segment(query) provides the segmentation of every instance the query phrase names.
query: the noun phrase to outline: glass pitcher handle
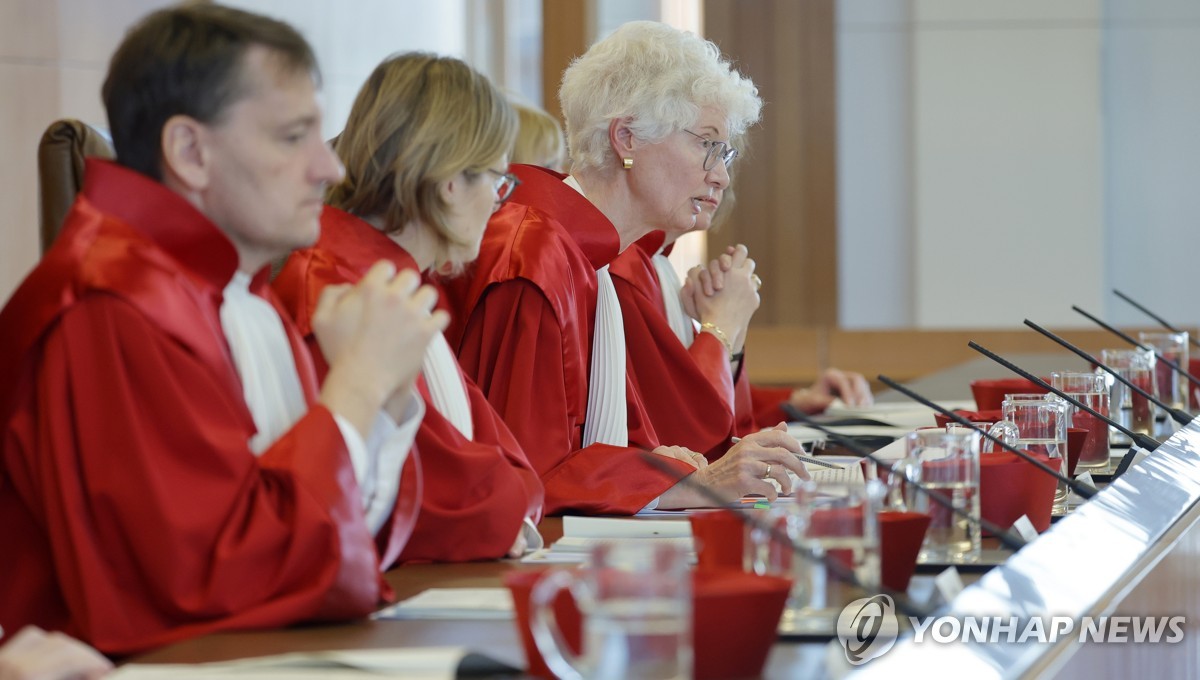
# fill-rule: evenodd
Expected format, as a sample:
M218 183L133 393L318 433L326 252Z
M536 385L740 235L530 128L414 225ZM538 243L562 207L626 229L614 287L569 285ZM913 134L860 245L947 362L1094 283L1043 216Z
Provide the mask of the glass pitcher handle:
M573 585L577 578L571 573L562 569L551 571L536 583L530 594L530 626L533 639L547 666L561 680L583 680L588 674L581 658L572 652L561 629L554 610L553 604L561 590L568 589L576 596ZM576 597L581 613L590 609L582 605Z

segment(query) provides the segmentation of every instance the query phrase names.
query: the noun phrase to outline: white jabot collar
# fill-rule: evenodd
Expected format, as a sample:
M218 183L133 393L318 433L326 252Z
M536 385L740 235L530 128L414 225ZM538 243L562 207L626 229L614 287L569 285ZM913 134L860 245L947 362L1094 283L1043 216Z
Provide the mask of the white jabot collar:
M273 306L248 290L252 277L239 270L224 290L220 316L222 327L230 347L236 367L242 382L245 399L258 430L249 443L251 450L259 455L291 428L308 409L291 348L281 319Z
M690 347L695 338L695 327L693 321L685 312L680 296L682 286L679 278L674 268L667 257L660 252L651 258L658 277L668 322L671 329L685 347Z
M455 358L443 334L439 332L433 338L428 346L423 359L423 374L434 408L440 413L468 439L473 439L473 423L470 406L464 383Z

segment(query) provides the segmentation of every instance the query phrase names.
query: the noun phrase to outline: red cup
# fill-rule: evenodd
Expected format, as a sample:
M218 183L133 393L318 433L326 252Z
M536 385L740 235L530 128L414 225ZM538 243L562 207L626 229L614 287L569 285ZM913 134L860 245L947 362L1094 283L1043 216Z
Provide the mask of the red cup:
M1012 378L1010 379L977 380L970 382L970 387L977 406L980 411L1001 409L1004 397L1008 394L1031 393L1045 394L1050 391L1024 378Z
M915 512L883 511L878 514L880 533L881 583L888 588L900 592L906 592L911 578L915 571L918 555L931 519L928 514Z
M1087 428L1078 428L1072 427L1068 428L1067 445L1068 476L1075 477L1075 470L1090 432Z
M534 641L530 624L530 595L535 584L548 572L544 569L531 570L522 569L506 572L503 578L504 584L511 590L515 612L515 623L525 652L529 674L535 677L553 679L557 677L548 668ZM568 645L575 654L580 654L582 650L582 622L581 615L568 591L562 590L554 601L554 613Z
M1188 381L1188 389L1190 409L1194 411L1200 409L1200 398L1197 397L1200 392L1200 388ZM1195 377L1200 378L1200 357L1189 357L1188 373Z
M745 527L743 519L734 511L719 509L718 510L696 511L689 516L697 555L697 570L702 572L726 569L743 570Z
M1056 479L1030 463L1009 452L998 452L982 455L980 459L980 510L983 518L1003 528L1008 528L1023 515L1027 516L1036 530L1041 533L1050 527L1052 505L1057 483ZM1052 468L1057 466L1057 461L1052 461L1043 454L1029 453Z
M777 635L778 621L784 609L791 586L790 579L744 573L739 570L714 570L693 573L693 638L694 660L693 675L698 680L716 680L726 678L759 677Z

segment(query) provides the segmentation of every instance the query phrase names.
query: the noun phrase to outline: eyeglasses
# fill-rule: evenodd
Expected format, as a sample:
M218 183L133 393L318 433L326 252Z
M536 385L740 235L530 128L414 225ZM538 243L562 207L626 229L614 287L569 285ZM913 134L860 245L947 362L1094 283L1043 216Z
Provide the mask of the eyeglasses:
M738 150L727 143L728 142L712 140L685 129L683 131L701 140L702 144L707 151L703 165L704 170L709 171L715 167L717 159L721 160L727 168L739 154Z
M502 172L489 168L485 168L485 171L496 176L493 186L497 203L503 203L509 198L521 182L512 172Z

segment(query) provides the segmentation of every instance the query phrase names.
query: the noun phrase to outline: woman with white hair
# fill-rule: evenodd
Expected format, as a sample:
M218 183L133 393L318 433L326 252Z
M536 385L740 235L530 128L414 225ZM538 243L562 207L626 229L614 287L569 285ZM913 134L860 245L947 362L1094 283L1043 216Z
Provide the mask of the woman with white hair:
M546 513L632 514L645 507L678 508L720 504L752 492L775 498L773 479L789 492L788 470L807 475L793 454L801 449L793 438L778 430L750 434L714 463L683 447L661 446L632 377L627 373L627 355L641 350L625 344L622 311L606 266L618 253L652 232L690 226L705 209L715 209L729 180L724 161L733 154L725 140L757 120L761 104L753 83L736 72L711 43L659 23L635 21L593 46L566 70L560 91L571 161L570 177L526 165L514 168L522 183L508 205L491 217L478 260L468 276L447 286L456 318L449 332L464 371L473 377L518 438L546 487ZM706 341L725 352L720 323L738 323L739 309L722 309L731 320L715 317L705 328ZM745 259L725 275L750 281L754 264Z

